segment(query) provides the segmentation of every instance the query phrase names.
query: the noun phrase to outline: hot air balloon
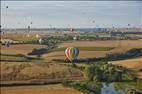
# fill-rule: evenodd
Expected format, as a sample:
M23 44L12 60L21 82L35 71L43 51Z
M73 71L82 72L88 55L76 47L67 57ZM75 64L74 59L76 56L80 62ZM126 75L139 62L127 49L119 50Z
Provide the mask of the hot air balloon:
M30 26L28 26L28 32L30 32Z
M36 38L39 38L40 37L37 33L36 36Z
M95 20L93 20L92 23L95 23Z
M8 6L5 7L8 8Z
M0 34L2 31L2 26L0 24Z
M76 60L79 54L79 49L75 47L68 47L67 49L66 47L65 54L68 60L69 59L71 61L75 60L75 58Z
M130 25L129 23L127 29L128 30L129 29Z

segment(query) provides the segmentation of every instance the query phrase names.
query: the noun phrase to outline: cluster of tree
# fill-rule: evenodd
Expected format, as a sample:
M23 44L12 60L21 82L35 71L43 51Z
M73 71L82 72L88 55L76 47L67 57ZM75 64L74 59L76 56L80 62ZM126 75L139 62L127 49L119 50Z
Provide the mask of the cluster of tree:
M43 53L47 53L48 49L46 48L38 48L40 49L35 48L31 51L33 52L28 53L28 55L36 55L40 57L40 55L45 54Z
M107 60L121 60L131 58L142 56L142 48L134 48L130 50L125 53L118 53L112 54L108 54L106 57Z
M97 80L102 81L113 82L120 81L129 80L133 80L133 78L127 71L127 70L120 66L112 65L113 64L101 63L94 63L96 64L91 64L86 67L85 70L85 74L88 79L88 80L93 81Z

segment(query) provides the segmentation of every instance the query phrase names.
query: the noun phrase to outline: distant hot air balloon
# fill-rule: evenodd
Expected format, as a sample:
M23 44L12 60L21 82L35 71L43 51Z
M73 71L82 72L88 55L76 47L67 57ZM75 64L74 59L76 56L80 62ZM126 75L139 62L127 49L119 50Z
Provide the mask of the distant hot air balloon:
M0 34L2 31L2 26L0 24Z
M79 49L75 47L68 47L67 49L66 47L65 54L68 60L69 59L71 61L75 60L75 58L76 60L79 54Z
M131 28L130 27L130 24L129 23L127 29Z
M39 38L40 37L37 33L36 36L36 38Z
M28 32L30 32L30 26L28 26Z
M95 20L93 20L92 23L95 23Z
M8 8L8 6L5 7Z

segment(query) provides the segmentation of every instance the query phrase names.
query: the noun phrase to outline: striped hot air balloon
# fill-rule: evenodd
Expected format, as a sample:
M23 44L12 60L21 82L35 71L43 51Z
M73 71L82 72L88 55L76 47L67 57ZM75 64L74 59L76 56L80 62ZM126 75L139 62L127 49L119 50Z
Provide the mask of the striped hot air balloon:
M78 54L79 56L79 49L74 47L68 47L67 49L66 47L65 53L66 57L71 61L75 60L76 59L77 59Z

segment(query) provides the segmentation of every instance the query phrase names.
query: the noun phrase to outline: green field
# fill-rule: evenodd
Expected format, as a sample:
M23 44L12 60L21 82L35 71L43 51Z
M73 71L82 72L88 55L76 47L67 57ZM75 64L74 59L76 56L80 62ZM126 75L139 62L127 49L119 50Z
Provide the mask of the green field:
M0 59L1 57L1 61L27 61L28 59L26 57L18 55L1 55Z

